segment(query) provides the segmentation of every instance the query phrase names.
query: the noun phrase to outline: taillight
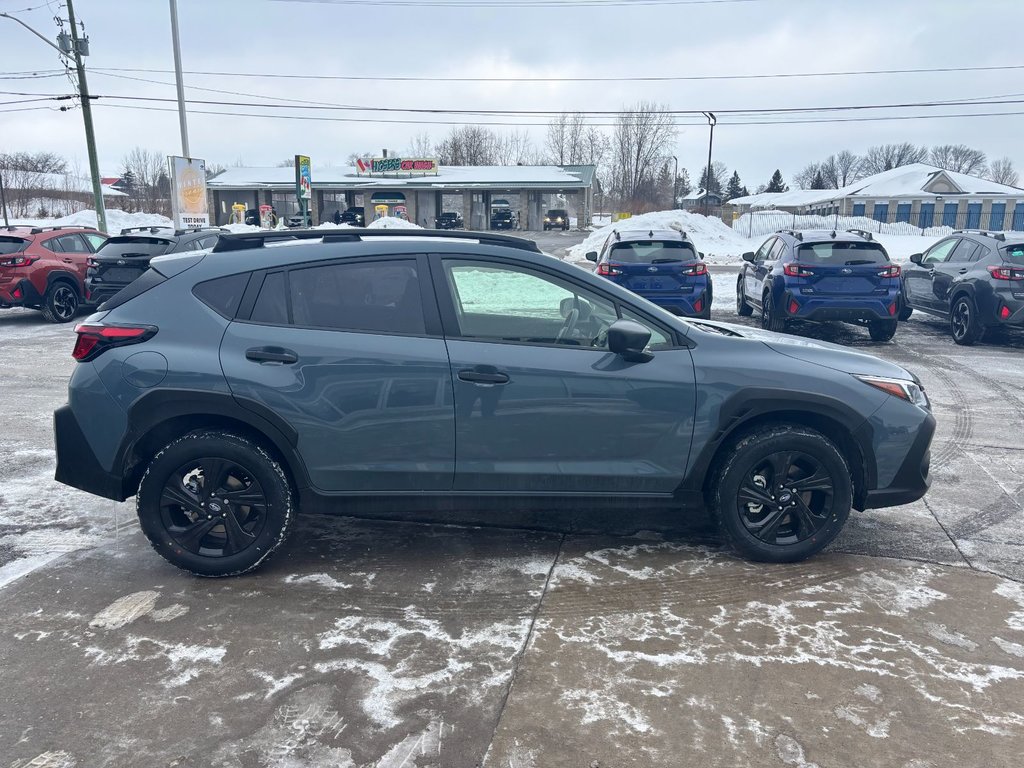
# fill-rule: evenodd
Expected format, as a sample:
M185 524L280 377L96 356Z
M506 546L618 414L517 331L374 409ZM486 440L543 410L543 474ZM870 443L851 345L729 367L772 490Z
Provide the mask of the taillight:
M1007 266L990 266L988 269L993 278L1000 280L1024 280L1024 270L1014 268Z
M898 265L891 265L888 267L878 272L876 276L884 278L896 278L901 276L901 267Z
M597 268L597 274L601 276L614 276L621 275L622 273L621 269L616 268L620 265L605 263L600 263Z
M703 262L699 262L689 267L682 268L682 274L690 276L701 276L707 274L707 267Z
M152 338L158 330L155 326L129 326L97 324L93 325L81 324L75 327L77 338L72 355L76 361L83 362L94 359L107 349L140 343Z
M811 276L815 273L799 263L788 263L784 265L784 275L792 277L802 277Z
M21 267L28 266L38 261L38 257L28 256L17 256L0 261L0 266L15 267Z
M796 314L799 310L799 305L795 301L791 299L788 306L788 310L789 314Z

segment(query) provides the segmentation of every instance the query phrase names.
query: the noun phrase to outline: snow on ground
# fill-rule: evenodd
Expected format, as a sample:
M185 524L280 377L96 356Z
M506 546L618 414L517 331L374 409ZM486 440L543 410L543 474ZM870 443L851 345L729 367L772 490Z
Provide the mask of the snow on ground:
M146 226L157 226L168 227L173 226L173 222L168 218L159 214L141 213L128 213L115 209L108 209L106 213L108 234L118 234L123 228ZM95 210L84 210L70 215L54 219L14 219L10 222L14 225L47 226L80 226L97 227L97 216Z
M366 227L372 229L423 229L420 226L407 220L394 217L382 217L372 222Z
M705 254L705 260L709 263L727 263L738 262L742 253L751 249L750 240L729 227L719 219L681 210L671 210L643 214L599 228L593 232L580 244L569 249L569 261L583 260L587 251L599 251L607 237L615 230L625 231L651 229L679 229L686 233L696 245L697 249Z

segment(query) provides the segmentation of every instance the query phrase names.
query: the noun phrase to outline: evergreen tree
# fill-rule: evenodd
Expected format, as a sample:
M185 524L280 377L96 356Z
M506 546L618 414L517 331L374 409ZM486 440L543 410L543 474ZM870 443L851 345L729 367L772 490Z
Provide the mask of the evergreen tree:
M780 170L776 169L764 191L776 193L788 191L788 187L784 182Z
M741 196L745 197L750 195L751 194L749 190L746 186L742 186L742 192Z
M739 177L738 172L734 171L726 188L724 200L727 201L744 196L745 193Z
M655 183L656 202L659 207L671 208L675 208L675 204L672 198L674 190L673 185L671 168L669 163L665 163L660 167Z
M826 189L827 187L822 171L818 170L811 182L810 189L817 190Z
M708 168L705 166L702 171L699 183L699 189L707 191L711 193L721 195L722 193L722 185L721 180L713 165L712 167L710 183L708 180Z
M675 197L672 208L679 208L678 200L687 196L693 191L689 175L687 170L683 167L680 171L675 181Z

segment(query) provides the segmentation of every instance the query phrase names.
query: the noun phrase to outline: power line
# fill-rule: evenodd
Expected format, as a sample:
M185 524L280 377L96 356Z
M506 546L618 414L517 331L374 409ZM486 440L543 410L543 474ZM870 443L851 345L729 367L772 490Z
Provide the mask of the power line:
M399 82L528 82L548 83L565 82L667 82L747 80L916 74L1024 70L1024 64L1006 65L895 69L775 73L760 73L729 75L655 76L565 77L472 77L416 76L308 75L298 74L187 70L183 74L202 76L340 81ZM146 68L101 68L93 67L90 71L103 72L124 72L162 74L173 74L173 70Z
M372 7L394 7L398 8L413 7L484 8L519 8L602 7L643 6L729 5L762 2L768 0L506 0L467 0L463 3L456 0L276 0L280 2L307 3Z

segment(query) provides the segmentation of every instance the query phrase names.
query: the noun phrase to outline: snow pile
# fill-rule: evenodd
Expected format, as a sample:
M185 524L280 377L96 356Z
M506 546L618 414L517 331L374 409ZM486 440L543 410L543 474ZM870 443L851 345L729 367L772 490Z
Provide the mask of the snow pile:
M241 223L230 223L232 224L223 225L222 228L227 230L232 233L243 233L261 231L260 227L253 225L249 225Z
M375 220L368 225L367 228L374 229L423 229L420 226L407 220L395 217L383 217Z
M711 263L737 263L741 254L752 249L751 241L729 227L719 219L681 210L671 210L643 214L596 229L582 243L568 249L568 260L573 261L583 260L587 251L599 251L607 238L613 231L656 230L674 229L684 231L694 243L697 249L705 254L705 260Z
M122 229L130 227L153 226L170 227L174 224L171 219L163 215L138 212L130 213L115 209L106 210L108 234L118 234ZM84 226L97 227L97 218L95 210L84 210L46 223L50 226Z

